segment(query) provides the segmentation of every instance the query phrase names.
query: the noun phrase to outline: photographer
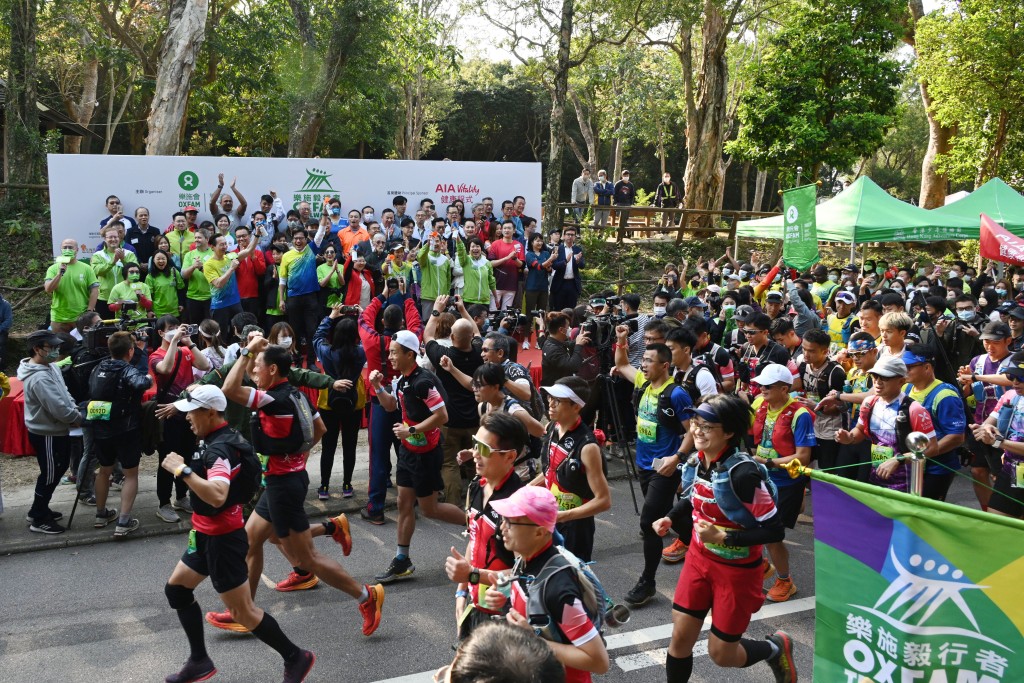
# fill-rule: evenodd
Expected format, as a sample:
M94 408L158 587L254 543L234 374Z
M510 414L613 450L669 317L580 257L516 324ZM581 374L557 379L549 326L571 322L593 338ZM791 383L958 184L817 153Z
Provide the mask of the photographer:
M544 338L542 350L542 386L550 386L563 377L575 375L583 362L583 348L592 340L584 330L579 333L574 342L569 340L569 317L559 311L554 311L547 314L546 321L547 336Z
M142 395L152 384L151 377L130 363L136 350L134 337L127 332L117 331L108 338L109 358L101 362L92 372L89 383L89 400L87 404L86 419L93 432L92 444L101 468L96 481L96 503L95 528L102 528L116 519L114 538L122 538L139 527L139 520L130 516L138 489L138 469L142 453L141 442ZM124 473L119 511L106 509L110 480L116 463L120 463Z
M934 367L935 374L941 381L953 384L957 383L956 375L959 368L969 364L970 360L985 352L980 337L981 331L986 321L977 314L977 303L973 296L963 293L954 300L955 319L945 316L935 321L933 326L929 325L924 326L920 333L922 343L937 349Z

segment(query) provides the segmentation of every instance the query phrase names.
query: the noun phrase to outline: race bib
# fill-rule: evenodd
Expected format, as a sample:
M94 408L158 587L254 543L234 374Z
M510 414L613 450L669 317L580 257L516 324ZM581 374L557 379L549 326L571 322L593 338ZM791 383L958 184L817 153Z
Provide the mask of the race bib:
M195 529L191 529L188 535L187 554L194 554L197 550L196 537L196 533Z
M1024 489L1024 463L1017 463L1014 467L1014 476L1011 483L1011 488Z
M755 452L756 457L759 457L768 460L775 459L781 456L772 448L761 445L759 445Z
M426 435L418 431L409 435L405 440L408 445L415 447L425 447L428 443Z
M87 405L87 414L86 419L92 421L108 421L111 419L112 407L112 403L105 401L90 401Z
M559 510L561 511L574 509L582 505L583 501L581 497L575 494L561 491L556 484L552 484L551 491L557 500Z
M637 430L638 440L644 443L653 443L656 441L657 431L657 423L643 418L637 418Z
M748 547L732 546L721 544L705 543L705 548L721 558L728 560L735 560L744 559L748 557L750 549ZM728 529L718 526L715 527L728 532Z
M893 447L877 445L871 445L871 455L872 467L876 468L883 462L893 457L895 453Z

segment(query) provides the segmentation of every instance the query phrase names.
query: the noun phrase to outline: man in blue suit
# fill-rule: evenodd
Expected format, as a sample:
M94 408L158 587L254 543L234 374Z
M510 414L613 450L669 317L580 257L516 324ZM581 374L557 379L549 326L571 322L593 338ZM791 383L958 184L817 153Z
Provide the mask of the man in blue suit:
M559 248L553 266L550 294L550 302L551 310L557 311L567 308L575 308L582 289L582 269L585 265L581 246L575 245L578 230L572 226L566 226L563 233L563 243Z

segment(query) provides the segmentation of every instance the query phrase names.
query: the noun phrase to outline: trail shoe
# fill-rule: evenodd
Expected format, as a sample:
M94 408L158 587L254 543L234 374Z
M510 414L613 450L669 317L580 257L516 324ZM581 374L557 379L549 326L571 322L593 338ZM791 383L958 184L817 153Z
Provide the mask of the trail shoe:
M322 501L330 499L329 490L329 486L320 486L317 491L318 499Z
M313 588L319 583L318 577L314 574L301 575L292 570L287 577L276 585L275 589L281 592L286 592L306 590Z
M127 523L122 525L120 521L115 528L114 535L113 535L115 539L121 539L140 528L140 521L136 518L130 518Z
M184 512L190 515L193 511L188 496L184 496L173 501L171 507L175 510Z
M63 517L62 513L50 510L45 517L45 519L51 521L55 522L60 521ZM34 518L30 514L26 514L26 521L33 522Z
M377 584L373 586L365 585L369 595L366 600L359 604L359 610L363 617L363 624L362 631L364 635L369 636L378 628L381 618L382 607L384 603L385 595L383 585Z
M663 550L662 554L662 558L665 563L673 564L684 560L689 547L681 538L676 538L670 545Z
M396 557L391 562L387 570L383 573L375 577L375 581L384 584L390 583L399 580L410 578L413 574L415 570L410 558L407 557L402 559Z
M791 578L784 579L780 578L776 578L775 584L769 590L766 596L769 601L777 603L786 601L798 591Z
M651 600L656 594L655 582L641 579L636 584L633 589L629 591L625 597L625 601L629 606L637 607L645 604Z
M334 526L334 531L331 538L342 547L344 557L349 555L352 548L352 539L349 524L346 514L342 513L330 519Z
M784 631L780 630L765 638L776 645L779 649L779 655L766 661L775 675L776 683L797 683L797 672L793 655L793 644L791 636Z
M284 668L284 676L283 683L301 683L305 680L315 663L315 655L311 652L307 650L302 650L296 658L291 662L286 662Z
M116 521L118 517L118 511L111 509L98 510L95 517L94 528L100 529L105 527L110 523Z
M194 660L190 658L186 661L184 666L178 673L169 675L165 679L165 683L195 683L209 679L218 672L211 659L208 656L198 660Z
M170 504L166 504L159 507L156 513L158 517L164 522L169 523L177 523L181 521L179 517Z
M383 525L386 523L386 519L382 513L374 514L370 513L367 508L364 507L360 509L360 517L364 520L375 525Z
M242 633L247 633L249 629L234 621L229 610L222 612L206 612L205 619L207 623L219 629Z

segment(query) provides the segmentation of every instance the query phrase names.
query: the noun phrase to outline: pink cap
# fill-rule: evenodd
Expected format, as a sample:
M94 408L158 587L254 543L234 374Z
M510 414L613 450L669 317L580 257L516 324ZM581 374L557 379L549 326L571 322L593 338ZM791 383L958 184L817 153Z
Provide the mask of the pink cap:
M526 517L538 525L550 531L554 530L557 518L558 506L555 497L548 489L538 486L531 486L527 485L519 489L506 499L491 501L490 505L496 512L506 518L521 517Z

